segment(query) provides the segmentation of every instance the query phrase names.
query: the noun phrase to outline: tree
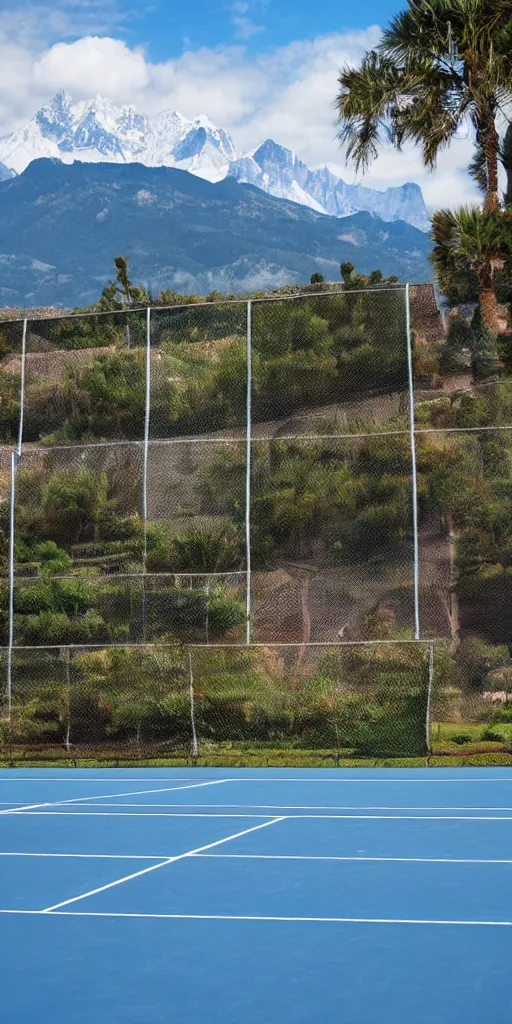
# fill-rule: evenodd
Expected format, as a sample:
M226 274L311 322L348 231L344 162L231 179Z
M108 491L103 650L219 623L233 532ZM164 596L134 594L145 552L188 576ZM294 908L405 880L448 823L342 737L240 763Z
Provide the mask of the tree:
M108 479L106 474L92 471L84 466L78 469L70 468L57 470L41 487L41 507L43 518L43 526L45 537L61 543L67 547L80 542L99 538L102 518L109 513L113 503L108 496Z
M100 308L117 310L134 305L139 305L148 299L146 291L143 287L134 285L129 276L129 269L127 257L123 255L119 255L114 258L116 273L115 281L111 281L104 287L99 304Z
M347 158L363 171L378 154L378 146L383 136L400 150L407 140L421 146L425 165L433 170L440 151L450 145L461 122L470 122L476 133L477 153L470 170L485 192L486 210L499 210L498 166L500 157L498 119L503 108L512 98L512 25L510 0L408 0L408 7L393 18L384 32L381 44L365 55L358 68L345 66L340 72L337 105L340 121L340 140L347 145Z
M432 237L434 244L431 260L436 271L441 287L448 286L453 277L470 269L475 273L478 281L479 300L482 322L497 335L501 328L495 291L495 272L503 268L506 257L512 253L512 216L494 210L463 207L456 211L444 210L437 211L433 217Z
M501 154L502 163L507 176L507 186L505 194L505 207L508 209L512 208L512 122L508 128L502 145Z
M117 310L139 306L149 301L148 294L143 287L134 285L129 276L129 270L127 256L119 255L114 258L114 263L116 271L116 277L114 281L110 281L103 289L99 305L99 309ZM125 326L127 346L129 349L131 344L129 318L127 317Z
M315 272L311 275L310 282L312 284L320 284L324 283L325 280L324 275L320 274L322 273Z
M342 262L340 266L340 274L342 278L345 285L348 286L350 282L351 278L355 271L355 268L353 264L349 262Z
M381 270L377 269L371 272L368 279L370 285L372 286L383 283L384 280L383 275Z

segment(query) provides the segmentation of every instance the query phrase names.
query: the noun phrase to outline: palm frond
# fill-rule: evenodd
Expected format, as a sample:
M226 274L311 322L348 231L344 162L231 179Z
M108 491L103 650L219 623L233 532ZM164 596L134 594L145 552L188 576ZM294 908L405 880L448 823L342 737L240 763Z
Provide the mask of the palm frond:
M496 211L482 210L477 207L462 207L454 211L445 209L436 212L432 219L431 238L434 244L431 256L431 261L441 282L444 275L471 270L479 271L484 264L494 263L496 270L512 251L512 215Z
M369 164L377 155L377 146L382 131L386 131L391 111L395 105L401 92L401 76L392 63L383 58L374 51L367 54L359 68L345 68L340 72L339 79L340 90L336 102L340 120L339 138L346 146L347 157L353 160L357 169L366 169Z
M380 141L386 137L399 149L406 140L421 146L425 165L433 169L440 151L449 145L463 116L469 117L481 129L482 142L486 131L493 131L498 111L505 108L512 100L512 0L408 0L407 8L392 18L377 49L368 54L358 68L346 68L340 73L337 106L340 122L339 138L347 147L347 156L363 171L377 155ZM487 170L479 147L469 171L482 188L486 187Z
M507 209L512 209L512 122L508 128L503 141L500 154L501 160L507 176L507 185L505 193L505 205Z

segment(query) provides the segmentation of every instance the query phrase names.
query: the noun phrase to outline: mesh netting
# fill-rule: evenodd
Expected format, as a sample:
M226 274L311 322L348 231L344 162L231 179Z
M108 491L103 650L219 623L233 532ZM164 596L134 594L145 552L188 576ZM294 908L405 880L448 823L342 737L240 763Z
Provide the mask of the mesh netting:
M264 300L217 302L0 324L0 668L2 740L5 756L175 756L226 759L273 752L285 764L295 750L310 758L400 757L512 748L512 388L506 354L453 352L427 288L399 287L302 293Z
M168 754L180 753L221 761L224 755L253 748L333 752L338 757L415 756L426 752L425 721L428 687L428 648L424 645L379 645L332 647L207 646L188 648L182 646L94 647L14 650L11 720L4 723L4 741L14 758L32 751L55 751L62 747L78 756L85 751L90 756Z

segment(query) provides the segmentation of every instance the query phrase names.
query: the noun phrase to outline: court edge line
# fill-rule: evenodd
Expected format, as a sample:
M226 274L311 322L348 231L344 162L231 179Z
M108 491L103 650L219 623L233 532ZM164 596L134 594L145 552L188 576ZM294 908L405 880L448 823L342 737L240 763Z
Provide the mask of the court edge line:
M308 861L375 862L421 863L466 864L507 864L512 865L512 859L447 858L408 857L364 856L320 855L282 855L260 854L217 854L200 853L192 855L194 857L208 859L232 859Z
M109 803L107 807L132 808L148 807L163 808L191 808L232 809L284 811L293 810L388 810L429 811L433 810L458 811L512 811L512 806L472 806L456 807L439 805L438 806L361 805L290 805L243 804L196 803L192 804L180 802L181 803L135 803L129 802ZM78 798L74 801L78 807L94 806L84 798ZM59 801L59 805L64 802Z
M89 797L78 797L61 800L50 801L46 806L58 806L79 803L86 803L98 800L107 800L122 796L149 795L174 791L180 791L225 783L231 781L228 779L220 779L194 783L190 785L176 786L135 791L124 793L102 794ZM146 806L145 804L140 806Z
M155 855L119 854L97 854L75 853L38 852L14 851L0 851L0 857L25 857L60 858L64 859L68 858L85 859L111 859L115 860L119 859L160 861L169 859L170 855L163 854Z
M295 783L338 784L342 785L359 783L384 784L402 784L406 783L419 784L443 784L447 783L476 784L500 782L507 782L512 783L512 775L504 777L476 777L466 778L456 777L439 779L435 778L411 778L403 779L395 777L389 778L329 778L325 779L313 778L259 777L252 777L234 776L222 781L239 782L267 782ZM90 779L67 777L61 779L57 776L45 777L19 777L7 778L0 775L0 783L23 782L29 781L40 782L71 781L76 783L85 782L110 782L110 779L102 778L96 778ZM173 781L194 781L194 776L190 778L179 777ZM169 781L155 777L144 780L150 782ZM139 777L122 780L128 782L139 781ZM116 779L122 779L119 775Z
M51 803L45 802L41 802L30 805L26 805L9 807L0 811L0 815L8 814L12 814L20 812L30 812L30 811L49 806L52 806Z
M78 777L40 776L0 776L0 784L5 783L9 784L13 782L36 782L41 783L56 782L91 783L89 782L111 784L113 779L130 783L135 782L164 782L168 781L181 782L194 782L197 778L197 774L191 777L182 777L176 776L173 780L164 776L161 779L157 777L150 777L144 780L143 776L123 779L121 775L113 775L112 778L105 777L97 778ZM12 772L18 769L0 769ZM119 769L105 769L110 772ZM208 780L211 778L205 775L204 779Z
M143 875L167 865L197 854L255 831L284 820L283 818L278 817L237 833L178 855L168 858L162 862L126 876L105 885L43 909L41 913L48 914L74 903L132 880Z
M460 926L481 927L512 927L512 921L417 919L359 918L353 917L308 917L231 915L132 913L65 911L28 910L20 909L12 910L0 908L0 914L54 917L52 916L134 919L200 920L229 921L311 923L381 924L386 925Z
M512 821L512 815L493 816L485 815L391 815L353 814L342 815L338 814L301 814L283 815L278 818L272 815L254 814L249 812L244 814L228 814L154 812L120 812L110 813L106 811L47 811L18 808L14 808L0 813L8 813L13 815L40 816L98 816L106 818L113 817L178 817L201 818L269 818L273 820L307 819L370 820L417 820L428 821L432 820L481 821ZM51 804L36 805L36 807L55 806Z
M61 800L49 801L37 804L21 806L21 807L12 806L0 811L0 814L13 814L33 810L44 807L56 807L81 803L87 805L94 800L107 800L113 797L140 795L160 793L201 787L220 784L229 781L228 779L219 779L190 785L157 789L138 791L123 793L106 794Z
M98 816L106 818L113 817L156 817L215 818L258 818L273 819L277 816L271 814L229 813L223 814L193 813L147 812L121 812L111 813L107 810L103 811L55 810L42 811L20 808L13 808L2 813L39 816L45 815L50 816ZM40 804L33 807L53 807L53 804ZM304 816L295 815L292 817L318 817L314 815ZM150 807L155 805L142 805Z
M193 858L212 859L286 860L360 862L383 862L418 863L491 864L512 864L512 859L454 858L363 856L321 855L282 855L260 854L226 854L193 853L187 855ZM77 859L96 859L160 861L170 862L171 857L163 854L155 855L119 854L56 853L50 852L28 852L22 851L8 852L0 851L0 857L19 857Z

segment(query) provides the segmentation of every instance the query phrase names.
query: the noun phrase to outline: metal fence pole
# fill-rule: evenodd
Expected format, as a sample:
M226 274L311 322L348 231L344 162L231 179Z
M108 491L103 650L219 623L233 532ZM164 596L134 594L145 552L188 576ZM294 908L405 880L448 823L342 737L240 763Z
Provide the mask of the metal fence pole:
M12 659L14 639L14 575L15 553L15 512L16 472L18 464L21 458L23 438L25 387L26 344L28 325L28 319L23 319L21 361L20 386L20 409L18 427L17 449L11 453L11 476L10 499L9 534L8 596L8 640L7 663L7 714L9 723L12 717Z
M148 491L147 479L148 463L150 420L150 399L151 377L151 309L149 306L146 311L146 370L145 393L144 449L143 464L143 493L142 497L143 515L143 525L144 535L143 545L144 574L146 571L147 547Z
M23 324L22 341L21 364L20 397L20 412L18 428L18 444L17 446L18 456L21 456L23 437L24 415L25 387L26 346L28 323L27 319L24 319Z
M8 611L8 641L7 664L7 716L10 723L12 714L12 657L14 638L14 531L15 509L15 489L16 471L18 460L18 453L14 451L11 454L11 473L10 506L9 550Z
M415 431L415 411L413 357L410 306L410 287L407 283L405 291L406 317L406 336L409 394L409 425L412 472L412 493L414 572L414 633L416 641L420 639L419 588L419 553L418 518L417 471Z
M251 498L252 434L252 302L248 299L247 306L246 343L247 369L246 426L246 459L245 520L246 564L246 644L250 645L252 632L251 615Z
M192 655L190 651L188 653L188 669L189 691L190 711L192 740L192 753L194 758L197 758L199 754L199 748L198 744L195 717L194 690L194 683L192 659Z
M428 753L432 754L431 743L431 715L432 693L434 678L434 667L435 645L433 639L429 644L428 659L429 657L428 676L427 707L426 712L426 744Z
M146 619L146 583L147 561L147 535L148 513L148 467L149 445L150 419L151 360L151 306L146 309L146 364L145 397L144 439L143 454L142 508L143 526L143 563L142 586L142 639L147 640Z

